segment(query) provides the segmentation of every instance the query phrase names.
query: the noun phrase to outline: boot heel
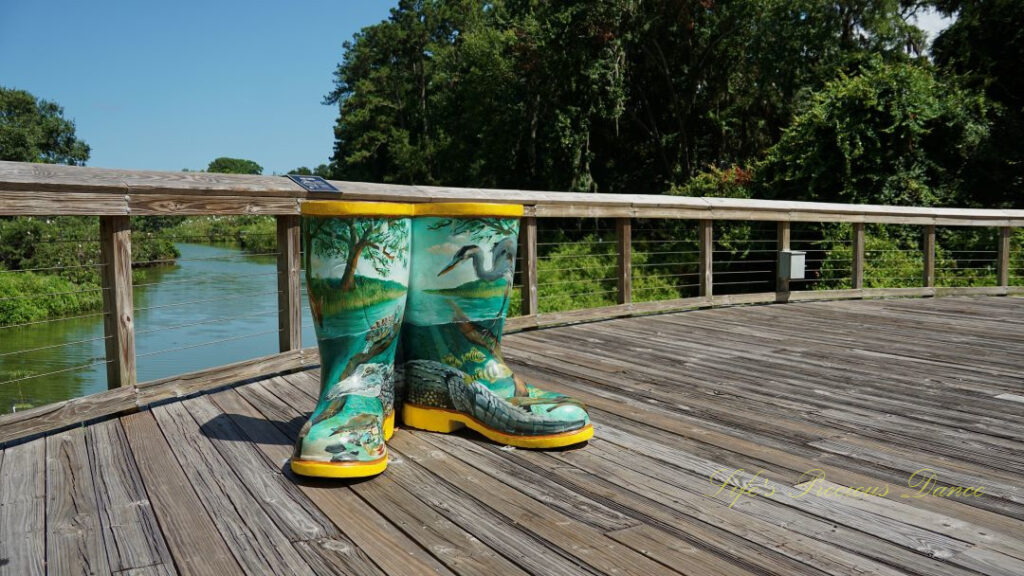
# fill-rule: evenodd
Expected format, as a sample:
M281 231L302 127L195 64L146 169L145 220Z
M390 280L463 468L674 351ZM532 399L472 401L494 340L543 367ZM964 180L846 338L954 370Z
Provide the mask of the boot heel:
M406 426L433 432L445 433L449 433L464 427L464 424L453 417L453 413L445 410L425 408L408 404L403 405L403 421Z

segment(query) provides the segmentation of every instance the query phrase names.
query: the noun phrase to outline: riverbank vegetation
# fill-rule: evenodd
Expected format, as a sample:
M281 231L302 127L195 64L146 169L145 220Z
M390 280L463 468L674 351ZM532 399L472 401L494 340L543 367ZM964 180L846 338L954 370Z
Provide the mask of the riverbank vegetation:
M97 217L64 216L49 218L29 217L0 219L0 325L18 324L101 310L103 305L100 275L101 271L99 235L99 221ZM143 283L148 268L171 264L180 254L169 239L148 233L137 233L132 238L133 282Z
M160 231L160 236L169 240L180 242L223 244L234 246L249 254L270 254L276 250L276 223L272 216L258 216L244 215L242 216L199 216L182 218L175 224Z

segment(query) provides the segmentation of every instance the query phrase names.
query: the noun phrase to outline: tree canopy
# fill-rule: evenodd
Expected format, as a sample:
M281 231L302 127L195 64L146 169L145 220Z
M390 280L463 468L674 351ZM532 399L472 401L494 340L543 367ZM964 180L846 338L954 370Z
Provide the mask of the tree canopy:
M74 122L63 117L64 109L54 102L38 98L26 91L0 87L0 160L27 162L84 165L90 155L90 147L76 136Z
M797 114L776 145L770 149L759 171L764 185L761 197L791 198L900 205L964 205L970 201L961 194L963 176L974 153L989 134L987 107L981 94L965 90L936 76L929 68L908 63L884 64L874 61L853 76L841 76L813 94L807 106Z
M322 177L326 179L331 177L331 172L330 167L326 164L320 164L314 170L306 166L301 166L290 171L286 174L307 175L313 175Z
M207 168L207 172L215 173L242 174L260 175L263 171L263 167L251 160L226 157L219 157L210 162Z
M994 118L1010 118L1014 99L996 95L1019 82L1021 57L992 50L976 57L987 64L957 64L965 52L947 48L969 21L1015 23L1021 3L1008 0L986 3L1003 7L997 18L977 3L906 0L734 0L629 0L544 2L539 0L504 0L482 3L465 0L401 0L386 21L363 29L346 47L326 103L339 106L332 171L339 178L369 181L630 193L657 193L715 179L714 174L749 174L742 180L784 183L773 195L839 200L854 183L822 179L800 183L778 181L782 161L799 159L782 151L788 145L835 147L825 130L809 131L810 116L832 105L827 118L854 140L878 139L878 147L894 142L883 113L846 117L876 106L905 106L892 117L902 119L902 136L924 147L888 149L877 159L862 158L855 170L881 170L864 177L884 183L852 201L913 201L912 186L936 188L916 199L938 202L960 200L951 190L980 185L984 173L1004 184L1020 176L1022 166L988 145L999 130L989 130ZM914 13L933 4L962 18L936 42L936 67L929 60L924 32L911 23ZM875 104L838 92L870 89L876 79L897 92L878 91ZM993 175L979 159L989 150L1005 169ZM980 70L983 79L1002 78L996 85L970 79L970 72ZM772 177L756 174L771 154ZM1006 195L982 201L1013 202ZM933 144L950 137L948 150ZM903 150L912 157L894 160Z
M964 76L967 84L985 93L993 107L994 120L990 138L985 142L965 176L966 184L974 193L978 200L987 205L1021 203L1024 196L1024 68L1024 4L1018 0L987 0L982 2L954 0L936 2L942 11L958 16L956 21L936 39L933 50L936 64Z

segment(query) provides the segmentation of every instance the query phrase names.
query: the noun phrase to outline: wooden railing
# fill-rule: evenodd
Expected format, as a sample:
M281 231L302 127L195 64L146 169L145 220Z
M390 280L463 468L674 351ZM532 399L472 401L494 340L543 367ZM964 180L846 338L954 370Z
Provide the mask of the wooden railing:
M259 376L304 368L318 362L315 348L301 348L299 205L304 199L336 199L411 202L479 201L522 204L527 208L521 224L521 315L508 321L506 330L519 330L607 318L723 305L819 299L966 294L1001 295L1024 292L1019 286L1010 286L1010 239L1013 228L1024 226L1024 210L990 210L858 205L645 195L616 195L391 185L335 181L339 193L309 193L284 177L112 170L23 163L0 162L0 216L41 216L80 215L99 216L104 296L109 391L0 416L0 445L43 432ZM130 216L240 215L267 214L277 218L278 266L279 354L145 383L138 383L132 301ZM777 222L777 251L789 250L791 222L840 222L853 224L851 289L791 291L787 278L778 278L775 291L748 294L714 294L714 222L724 220ZM543 314L538 304L537 221L544 218L614 218L617 241L617 304L598 308ZM699 221L699 291L696 297L633 303L632 228L636 218L682 219ZM999 229L996 286L961 288L935 287L935 226L995 227ZM865 228L867 224L921 225L923 233L923 271L920 288L864 288Z

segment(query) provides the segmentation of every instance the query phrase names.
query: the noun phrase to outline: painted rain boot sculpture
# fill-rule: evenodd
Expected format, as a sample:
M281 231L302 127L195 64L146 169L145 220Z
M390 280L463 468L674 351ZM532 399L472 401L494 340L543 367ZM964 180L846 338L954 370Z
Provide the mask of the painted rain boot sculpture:
M404 358L405 400L401 413L407 426L443 433L467 427L496 442L524 448L552 448L575 444L591 438L594 432L585 408L573 399L528 385L510 371L501 357L500 341L511 292L521 206L486 204L417 204L413 230L410 284L406 321L402 333L402 350Z
M307 287L321 358L321 389L319 401L297 439L291 463L292 470L300 475L343 478L371 476L382 472L387 464L386 442L394 428L394 358L405 307L408 281L411 205L399 204L327 201L302 204L302 225Z

